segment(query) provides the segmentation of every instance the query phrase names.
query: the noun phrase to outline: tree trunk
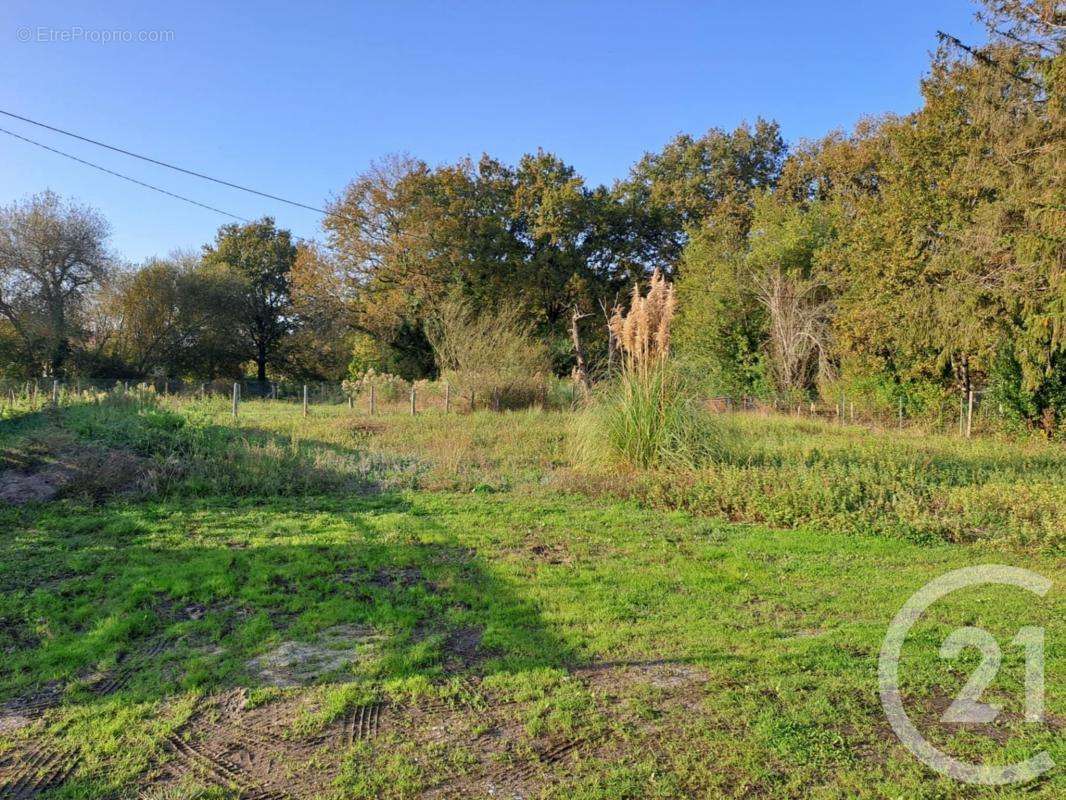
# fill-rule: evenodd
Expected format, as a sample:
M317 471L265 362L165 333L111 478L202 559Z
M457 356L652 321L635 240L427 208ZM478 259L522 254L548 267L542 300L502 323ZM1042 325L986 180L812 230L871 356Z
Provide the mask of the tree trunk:
M571 317L570 330L576 361L574 373L576 378L586 393L591 390L591 384L580 338L580 334L578 324L579 320L585 315L580 314L575 304Z

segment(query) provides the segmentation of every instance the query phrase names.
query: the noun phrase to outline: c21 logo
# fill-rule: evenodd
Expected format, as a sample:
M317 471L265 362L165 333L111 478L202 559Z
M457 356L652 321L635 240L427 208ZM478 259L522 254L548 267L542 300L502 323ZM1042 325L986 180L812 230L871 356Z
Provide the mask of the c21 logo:
M961 761L939 750L926 740L907 716L899 690L899 663L903 645L912 627L931 605L944 596L959 589L991 584L1015 586L1042 597L1051 589L1052 581L1026 569L999 565L985 565L953 571L928 583L910 598L893 620L883 643L879 661L879 685L882 705L893 729L903 744L922 762L941 773L966 783L986 785L1003 785L1030 781L1056 765L1045 750L1021 762L1004 765L982 765ZM982 696L999 671L1003 655L999 643L989 632L977 627L962 627L952 632L942 643L939 654L944 658L955 658L968 648L976 648L982 655L981 661L961 691L942 716L942 721L961 723L988 723L996 719L1001 709L996 705L983 702ZM1025 655L1025 719L1038 723L1044 716L1044 628L1027 626L1020 629L1010 644L1024 648Z

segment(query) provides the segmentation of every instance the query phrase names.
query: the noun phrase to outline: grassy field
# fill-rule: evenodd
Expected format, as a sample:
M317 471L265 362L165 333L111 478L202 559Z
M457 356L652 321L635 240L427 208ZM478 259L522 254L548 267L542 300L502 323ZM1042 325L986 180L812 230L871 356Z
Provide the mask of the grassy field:
M372 418L343 407L315 406L305 419L294 404L246 402L236 424L223 403L111 401L0 421L4 493L24 503L0 506L0 784L10 796L103 797L547 797L570 798L779 797L1059 797L1066 788L1060 767L1022 788L982 789L958 784L923 767L893 736L877 698L877 656L888 624L907 598L929 580L957 567L996 562L1027 567L1057 582L1043 600L1008 588L967 589L938 603L910 635L901 666L907 710L929 739L958 757L1003 762L1042 750L1065 762L1063 546L1066 464L1060 444L901 435L744 414L720 418L726 448L714 466L682 474L586 472L570 463L568 411L405 415L397 408ZM1003 647L1003 665L987 694L1005 706L996 723L977 727L942 723L939 716L979 662L975 651L944 661L937 652L946 634L963 623L993 631ZM1018 690L1025 678L1022 651L1006 645L1022 625L1046 626L1046 722L1026 723Z

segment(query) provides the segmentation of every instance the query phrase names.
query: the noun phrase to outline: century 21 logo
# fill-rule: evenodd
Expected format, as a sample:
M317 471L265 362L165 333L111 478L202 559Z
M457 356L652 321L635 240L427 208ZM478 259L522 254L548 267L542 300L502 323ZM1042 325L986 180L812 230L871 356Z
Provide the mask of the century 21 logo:
M947 755L926 740L906 715L899 689L899 662L903 644L911 628L930 606L944 596L959 589L990 584L1015 586L1042 597L1051 589L1052 581L1026 569L998 565L986 565L953 571L927 584L910 598L891 623L879 658L879 680L881 701L889 721L900 740L922 762L942 773L969 784L1002 785L1028 781L1054 767L1054 762L1045 750L1023 761L1005 765L972 764ZM993 635L979 627L956 628L942 643L939 654L944 658L955 658L968 648L976 648L982 655L981 662L941 719L950 723L990 723L1000 714L1000 706L982 702L981 697L997 675L1003 658L1000 647ZM1010 644L1025 649L1025 720L1040 723L1044 717L1044 628L1028 626L1021 628Z

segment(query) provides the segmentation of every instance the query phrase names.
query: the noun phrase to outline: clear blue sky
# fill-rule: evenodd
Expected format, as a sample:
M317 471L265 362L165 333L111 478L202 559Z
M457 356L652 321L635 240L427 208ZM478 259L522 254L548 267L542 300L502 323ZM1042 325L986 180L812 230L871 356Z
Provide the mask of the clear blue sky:
M6 1L0 5L0 108L254 187L319 206L382 154L406 152L437 164L486 151L509 162L539 147L556 152L591 182L612 182L646 151L658 149L678 131L697 133L764 115L778 120L790 142L851 125L864 113L908 112L919 105L919 86L938 27L974 41L982 38L968 0L867 2L859 0L672 2L347 2L171 3ZM224 219L0 135L0 205L47 187L93 204L112 221L114 249L131 260L207 243ZM320 236L318 216L148 165L4 118L0 126L245 217L270 214L300 236ZM90 41L88 31L172 31L169 42ZM82 41L39 41L81 27Z

